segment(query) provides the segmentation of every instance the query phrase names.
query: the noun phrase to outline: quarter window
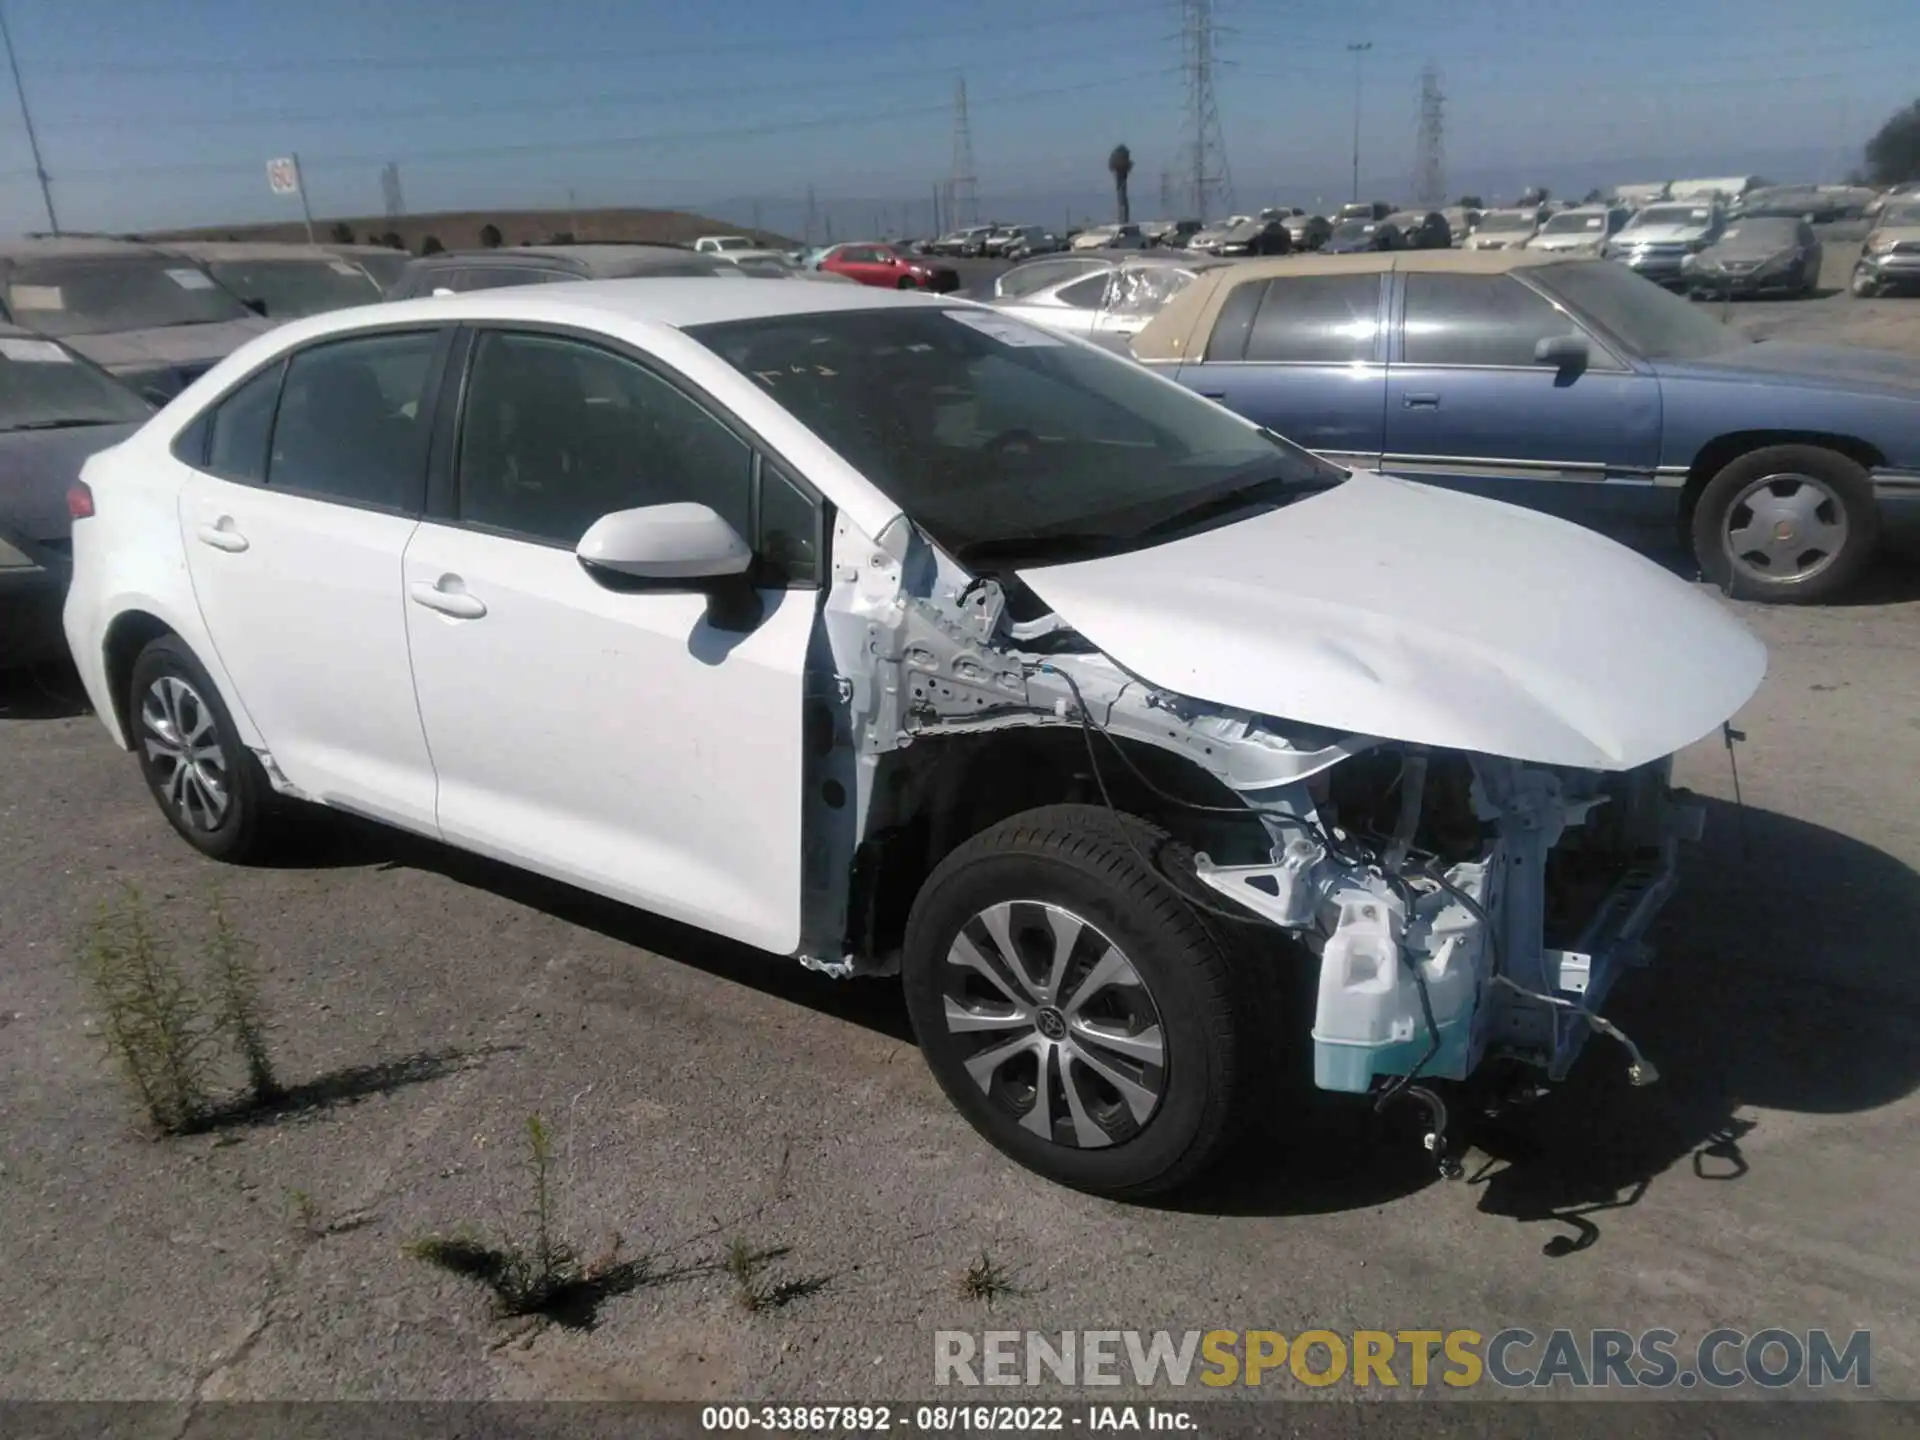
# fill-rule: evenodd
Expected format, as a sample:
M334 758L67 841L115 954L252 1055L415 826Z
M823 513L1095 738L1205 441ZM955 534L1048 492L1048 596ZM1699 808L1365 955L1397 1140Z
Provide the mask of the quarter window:
M627 358L565 338L489 330L477 340L469 379L458 469L461 520L571 547L597 519L614 511L686 500L709 505L743 536L751 535L752 451L746 443L671 384Z
M1559 307L1509 276L1415 273L1406 276L1405 358L1407 364L1532 367L1536 345L1541 340L1582 334L1578 326Z
M430 438L429 392L443 335L435 331L367 336L315 346L290 357L273 430L267 485L354 503L403 510L419 507Z
M253 377L228 396L210 414L205 468L225 478L257 484L266 480L268 447L285 364L280 361Z
M1057 299L1071 307L1081 309L1097 309L1103 302L1107 292L1111 277L1109 273L1100 273L1065 286L1056 292Z

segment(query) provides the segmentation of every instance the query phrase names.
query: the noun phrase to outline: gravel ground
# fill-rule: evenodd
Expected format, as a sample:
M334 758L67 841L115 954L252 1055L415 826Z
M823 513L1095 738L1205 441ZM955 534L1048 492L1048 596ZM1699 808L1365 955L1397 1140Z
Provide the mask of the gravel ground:
M1431 1180L1412 1129L1338 1104L1290 1118L1280 1139L1177 1208L1122 1207L1054 1188L1000 1160L953 1113L920 1063L892 986L837 982L432 844L324 816L280 867L236 870L199 859L172 835L65 675L0 678L0 1268L0 1399L925 1398L936 1328L1612 1327L1872 1329L1875 1390L1920 1399L1920 1202L1910 1178L1920 1127L1920 1011L1909 982L1920 918L1920 578L1890 567L1857 603L1821 610L1743 610L1772 651L1770 678L1741 718L1742 813L1718 742L1685 752L1679 777L1708 799L1710 829L1660 927L1661 962L1617 992L1613 1014L1662 1069L1662 1084L1629 1088L1617 1049L1596 1041L1569 1084L1520 1122L1478 1134L1464 1183ZM148 1140L109 1061L73 953L84 921L132 882L183 952L199 952L216 891L258 955L288 1107L187 1139ZM525 1120L538 1111L555 1129L558 1223L577 1247L646 1262L639 1284L563 1324L521 1334L491 1319L480 1290L401 1254L406 1240L470 1225L491 1236L526 1233ZM789 1304L750 1314L717 1262L732 1239L779 1254L765 1275L800 1292ZM1014 1271L1021 1289L989 1310L960 1297L956 1277L984 1251ZM1814 318L1828 305L1898 331L1920 310L1841 299L1736 309Z

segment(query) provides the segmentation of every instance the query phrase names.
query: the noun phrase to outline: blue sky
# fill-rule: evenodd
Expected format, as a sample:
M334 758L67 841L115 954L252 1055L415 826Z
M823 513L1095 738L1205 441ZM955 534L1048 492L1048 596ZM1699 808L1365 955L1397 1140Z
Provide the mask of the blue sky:
M903 223L949 167L953 75L967 79L977 170L986 209L1041 220L1099 202L1108 148L1124 140L1136 155L1136 210L1158 211L1161 169L1180 166L1179 14L1174 0L959 0L929 8L890 0L742 0L674 5L631 0L2 0L66 227L116 229L298 216L297 204L269 195L262 166L271 155L301 151L316 215L379 212L381 163L398 160L409 209L628 204L717 208L742 220L757 202L771 225L796 213L811 183L821 203ZM1696 171L1837 179L1884 116L1920 95L1920 0L1353 0L1351 4L1217 0L1220 114L1239 202L1344 200L1354 100L1349 41L1364 40L1362 189L1388 198L1406 191L1412 168L1419 69L1431 59L1444 74L1449 172L1456 190L1522 176L1567 187ZM13 93L0 72L0 234L45 224Z

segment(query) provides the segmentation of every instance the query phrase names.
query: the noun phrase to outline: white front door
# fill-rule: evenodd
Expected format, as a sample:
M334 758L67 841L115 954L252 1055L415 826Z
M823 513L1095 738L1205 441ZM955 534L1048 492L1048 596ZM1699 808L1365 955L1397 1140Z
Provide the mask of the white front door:
M715 629L702 592L613 588L583 568L572 547L592 521L613 510L687 499L710 505L760 548L790 560L795 587L812 583L818 544L816 510L739 436L667 380L630 358L573 337L484 329L474 336L452 514L424 522L405 554L406 611L416 691L438 779L438 821L447 840L775 952L796 949L800 930L803 675L818 595L810 588L762 587L763 617L742 631Z
M242 386L215 408L180 494L179 514L194 591L214 648L280 772L299 790L320 801L431 831L434 782L413 691L402 602L401 563L424 493L432 394L437 384L445 335L416 330L320 344L300 351Z

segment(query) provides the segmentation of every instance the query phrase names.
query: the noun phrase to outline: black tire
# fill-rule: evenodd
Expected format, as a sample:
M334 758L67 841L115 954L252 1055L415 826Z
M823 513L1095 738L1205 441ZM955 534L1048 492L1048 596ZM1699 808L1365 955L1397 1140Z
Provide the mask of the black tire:
M1692 516L1691 537L1695 556L1708 580L1738 598L1775 603L1817 603L1832 599L1851 585L1870 563L1879 539L1879 514L1866 468L1838 452L1814 445L1780 445L1747 452L1723 467L1701 491ZM1844 539L1823 563L1809 566L1803 573L1771 577L1735 560L1730 533L1743 523L1744 498L1755 484L1769 476L1800 477L1825 495L1816 511L1825 524L1844 526Z
M910 277L903 276L896 282L896 288L900 290L912 290L917 288L914 280Z
M145 645L131 668L127 715L144 779L166 819L189 844L213 858L239 863L261 857L266 851L277 801L257 756L240 742L231 714L203 665L180 638L166 634ZM196 775L181 775L164 753L166 727L176 726L190 736L204 721L211 729L202 738L216 754L221 784L213 788L207 780L217 767L213 754L206 755ZM216 815L209 796L225 799Z
M1266 954L1254 958L1241 927L1196 909L1182 893L1204 890L1192 877L1191 853L1148 823L1094 806L1058 805L1023 812L972 838L937 865L912 905L903 955L903 985L916 1036L938 1083L969 1122L1001 1152L1049 1179L1093 1194L1136 1199L1167 1192L1194 1181L1228 1150L1258 1103L1277 1100L1277 969L1293 958L1278 933ZM1006 932L1022 957L1033 953L1020 941L1050 922L1049 905L1086 924L1055 990L1037 992L1028 960L1026 977L999 972L1047 1002L1031 1006L1033 1020L988 1032L950 1030L947 1003L956 990L984 995L984 1009L1016 1013L998 997L1014 993L1002 981L998 992L949 956L963 932L999 953L980 917L1000 905L1011 905ZM1123 1093L1087 1065L1083 1025L1102 998L1155 1018L1165 1064L1120 1067L1158 1098L1144 1119ZM978 1081L966 1066L1009 1038L1042 1037L1039 1058L1016 1057ZM1111 945L1133 969L1145 1005L1130 982L1087 989L1089 975ZM1033 1119L1042 1063L1047 1066L1047 1136L1021 1122ZM1099 1129L1094 1145L1075 1141L1089 1115ZM1121 1020L1119 1029L1144 1037L1146 1026ZM1096 1049L1095 1058L1112 1063L1116 1052ZM1051 931L1039 931L1041 948L1054 944ZM1060 1032L1050 1036L1044 1010Z
M1867 273L1856 271L1849 285L1849 293L1856 298L1877 298L1881 292L1879 284Z

